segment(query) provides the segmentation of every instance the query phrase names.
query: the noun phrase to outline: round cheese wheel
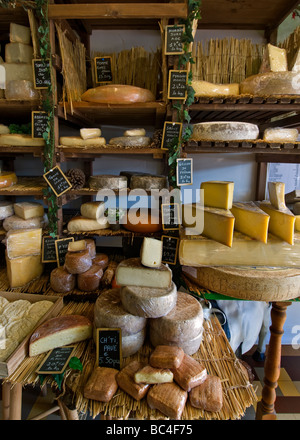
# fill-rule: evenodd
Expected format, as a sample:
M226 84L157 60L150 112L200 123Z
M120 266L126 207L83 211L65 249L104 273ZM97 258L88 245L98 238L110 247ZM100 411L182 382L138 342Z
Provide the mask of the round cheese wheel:
M140 88L135 86L114 84L109 84L90 89L85 92L81 97L82 101L103 103L118 104L123 104L143 102L150 102L155 101L155 97L151 91L146 89Z
M151 140L149 137L143 136L138 136L140 135L135 136L131 135L133 136L123 136L112 138L110 139L109 144L112 145L116 145L122 147L146 147L150 145Z
M190 356L194 354L198 351L202 341L203 335L203 328L201 329L199 334L192 338L186 339L188 340L179 339L175 341L170 341L163 335L155 331L154 329L150 328L150 340L151 344L155 347L161 345L176 346L181 348L186 354Z
M1 189L10 187L16 184L18 179L17 178L16 174L13 172L9 172L3 171L1 172L0 173L0 187Z
M134 175L131 177L130 184L130 188L133 189L143 189L147 191L151 191L152 189L156 189L160 190L169 187L168 182L168 178L165 176L142 175Z
M48 221L46 214L42 217L35 217L25 220L16 215L12 215L4 219L3 223L3 227L5 231L7 231L19 229L28 229L43 228L47 225Z
M144 343L146 335L146 327L139 332L138 333L126 336L122 336L122 357L125 358L133 355L137 353L142 347Z
M173 308L176 304L177 298L177 290L176 286L173 282L170 289L150 288L146 287L130 286L122 287L120 293L121 300L124 308L126 310L134 315L141 316L147 318L158 318L167 315Z
M85 240L87 248L89 251L91 257L93 260L96 256L96 245L94 240L89 238Z
M102 268L96 265L92 265L92 267L84 273L78 274L77 280L78 288L83 291L93 291L98 289L103 273L103 272Z
M250 76L240 83L240 93L243 94L261 96L288 95L300 95L298 79L299 72L284 71L286 72L268 72Z
M259 130L257 125L249 123L241 122L232 122L222 121L220 122L206 122L195 124L193 125L193 129L192 140L199 141L204 141L208 140L215 141L231 141L238 140L236 141L249 140L256 140L259 135Z
M145 136L146 134L146 130L143 128L138 128L134 129L130 129L124 131L123 136Z
M94 321L96 328L106 327L107 328L121 328L122 332L122 336L128 336L139 332L146 326L147 320L142 317L135 316L125 310L122 305L120 297L120 289L110 289L103 292L96 301L94 309Z
M80 274L87 271L92 265L92 259L89 252L89 248L79 252L67 252L66 256L65 257L65 267L68 272L72 274Z
M50 275L50 285L52 289L56 292L65 293L71 291L75 288L76 282L76 277L72 274L68 272L65 268L61 267L58 267L53 270L52 271Z
M153 233L161 231L162 227L161 219L159 214L152 213L146 209L141 209L135 216L135 211L128 211L127 220L123 225L125 229L132 232L149 233Z
M103 269L103 270L107 268L109 261L109 259L107 255L105 254L96 254L95 258L93 260L93 264L96 265L97 265Z
M182 292L177 292L177 301L175 307L165 316L154 320L150 320L150 327L159 334L171 341L178 341L178 339L184 340L191 339L199 335L203 325L203 310L199 301L189 294Z
M100 175L96 176L91 176L89 179L89 186L90 188L95 190L104 189L110 189L115 190L125 188L127 188L127 179L125 176L107 175Z

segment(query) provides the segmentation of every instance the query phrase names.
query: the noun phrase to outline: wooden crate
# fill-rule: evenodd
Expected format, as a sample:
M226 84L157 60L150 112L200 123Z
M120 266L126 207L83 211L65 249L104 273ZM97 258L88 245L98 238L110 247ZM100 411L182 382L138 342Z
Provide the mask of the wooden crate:
M31 335L35 328L45 321L58 315L64 306L62 297L43 295L20 293L16 293L0 291L0 296L4 297L9 301L14 301L22 299L27 300L32 303L40 301L45 300L53 302L53 305L47 312L38 322L32 331L19 345L9 357L6 361L0 363L0 378L9 377L16 369L28 354L29 344L29 340Z

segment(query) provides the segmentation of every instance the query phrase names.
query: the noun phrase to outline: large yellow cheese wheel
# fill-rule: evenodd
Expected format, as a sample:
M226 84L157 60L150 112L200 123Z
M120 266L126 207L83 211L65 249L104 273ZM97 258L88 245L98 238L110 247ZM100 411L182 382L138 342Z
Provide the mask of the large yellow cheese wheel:
M149 90L133 86L125 85L110 84L110 85L101 86L87 90L80 98L84 101L102 103L119 104L151 102L156 100L153 93Z
M0 172L0 188L7 188L12 186L16 184L17 182L17 177L15 173L13 172L8 172L2 171L4 172Z

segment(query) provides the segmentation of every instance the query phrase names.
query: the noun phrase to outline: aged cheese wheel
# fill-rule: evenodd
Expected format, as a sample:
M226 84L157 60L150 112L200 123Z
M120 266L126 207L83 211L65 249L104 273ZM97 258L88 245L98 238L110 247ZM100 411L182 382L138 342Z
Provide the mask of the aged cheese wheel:
M111 189L115 190L125 188L127 188L127 179L125 176L107 175L100 175L96 176L91 176L89 179L89 186L90 188L95 190L104 189Z
M230 96L235 96L239 95L239 84L235 83L229 84L216 84L205 81L199 80L193 80L191 85L195 91L195 97L207 97Z
M39 95L38 90L35 89L32 81L24 80L11 80L13 81L8 81L6 86L5 93L5 98L9 100L24 100L28 101L33 100L39 100Z
M3 124L0 124L0 132L1 136L3 134L9 134L10 132L10 131L9 127Z
M92 265L90 269L89 269L85 272L78 275L77 280L78 288L83 291L93 291L98 289L99 288L101 277L102 279L103 272L102 268L96 265Z
M292 143L296 142L298 138L299 134L298 130L297 129L293 129L283 128L277 127L279 128L268 128L264 131L263 140L267 142Z
M86 218L81 216L77 216L70 220L68 224L67 228L69 232L84 232L100 230L109 228L109 224L106 218L104 217L97 220L94 220Z
M105 327L108 328L121 328L122 332L122 336L126 336L138 333L145 327L147 322L146 318L135 316L124 309L121 302L119 289L110 289L103 292L96 301L94 311L94 323L97 328Z
M30 135L22 134L3 134L1 135L0 136L0 145L5 146L5 145L12 146L31 146L36 147L43 146L46 144L43 138L35 139Z
M122 224L124 228L132 232L151 233L157 232L161 231L162 227L161 219L160 215L155 213L156 212L151 213L151 211L147 209L141 209L137 214L137 219L134 212L129 211L127 217L126 223Z
M207 140L216 141L232 141L236 140L240 141L247 140L256 140L259 135L259 130L257 125L243 122L232 122L223 121L219 122L206 122L195 124L193 126L193 133L191 139L197 141L203 141Z
M121 288L120 295L123 307L126 310L134 315L141 316L147 318L158 318L167 314L171 311L176 304L177 296L177 290L176 286L173 282L171 288L167 289L153 288L134 286L126 286Z
M36 217L25 220L21 218L16 215L14 215L7 217L3 222L3 228L7 231L19 229L43 228L47 225L48 221L46 216L40 217Z
M155 347L163 345L174 346L181 348L187 355L193 355L198 351L202 341L203 335L203 328L201 329L199 334L192 338L185 339L179 339L175 341L167 339L164 335L156 331L150 327L150 340L151 344Z
M17 178L16 174L13 172L0 171L0 189L7 188L12 186L16 184L18 179Z
M50 285L52 289L56 292L65 293L71 291L75 288L76 282L76 276L70 273L63 267L58 267L53 270L52 271L50 275Z
M8 201L0 201L0 220L3 220L8 217L13 215L14 213L14 204Z
M132 136L123 136L119 137L111 138L109 142L110 145L115 145L123 147L145 147L150 145L151 140L149 137L143 136L136 136L130 135Z
M300 95L300 90L298 76L298 72L270 72L254 75L247 78L240 84L240 94L246 94L260 96L288 95Z
M60 138L60 143L62 146L75 147L100 147L104 145L106 145L106 139L103 137L92 138L86 139L82 139L82 137L76 136L70 136L66 137L66 136Z
M133 355L139 351L143 345L145 340L146 334L146 328L144 328L139 332L131 335L123 336L122 337L122 357L126 358Z
M169 187L168 182L168 178L165 176L143 175L133 175L130 180L130 188L133 189L142 189L146 190L159 189L167 188Z
M80 274L87 271L92 265L92 259L91 257L88 249L78 252L67 252L66 256L65 257L65 267L68 272L72 274Z
M109 85L101 86L91 89L87 90L81 97L82 101L116 104L125 104L143 102L150 102L155 101L155 97L150 90L128 85L111 84Z
M198 336L202 328L203 322L203 312L201 304L192 295L182 292L177 292L177 301L175 307L165 316L154 320L150 320L150 327L159 334L171 341L176 341L179 339L183 340L192 339L197 336Z
M107 268L109 261L108 255L104 254L99 253L101 254L96 254L95 258L93 260L93 264L96 265L97 265L103 269L103 270Z

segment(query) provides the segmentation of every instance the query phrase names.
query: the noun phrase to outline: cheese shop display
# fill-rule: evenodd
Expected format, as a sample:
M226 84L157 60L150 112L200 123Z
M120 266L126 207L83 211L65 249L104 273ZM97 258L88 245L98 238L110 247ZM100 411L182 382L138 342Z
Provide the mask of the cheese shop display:
M101 86L87 90L81 97L82 101L103 104L117 104L140 103L151 102L155 101L155 97L151 91L146 89L128 85L111 84Z
M7 188L12 186L16 184L18 180L16 174L13 172L4 171L0 171L0 189ZM1 140L1 135L0 138Z
M191 85L195 91L195 97L211 97L234 96L239 96L239 83L225 84L216 84L205 81L197 80L193 80Z
M267 243L268 235L268 231L270 216L261 209L253 202L238 202L233 204L231 211L235 219L234 230L242 233L256 240L258 240L264 243Z
M280 209L276 209L270 202L267 201L259 203L259 207L270 216L269 229L270 233L291 245L295 244L294 243L294 231L295 217L293 213L287 208Z
M198 141L233 141L254 140L258 139L259 135L259 130L257 125L249 123L243 122L221 122L206 122L198 123L193 125L193 132L191 140Z
M271 142L290 143L288 142L293 143L297 141L299 134L298 130L297 129L293 129L283 128L277 127L279 128L268 128L264 130L263 139L263 140L267 142Z
M298 73L296 72L286 71L288 72L268 72L255 75L249 77L244 80L240 85L240 93L243 94L257 96L291 95L299 95L300 91L298 83Z
M94 190L107 189L118 190L122 189L127 188L127 179L125 176L109 175L93 175L95 176L90 176L89 181L89 187Z

